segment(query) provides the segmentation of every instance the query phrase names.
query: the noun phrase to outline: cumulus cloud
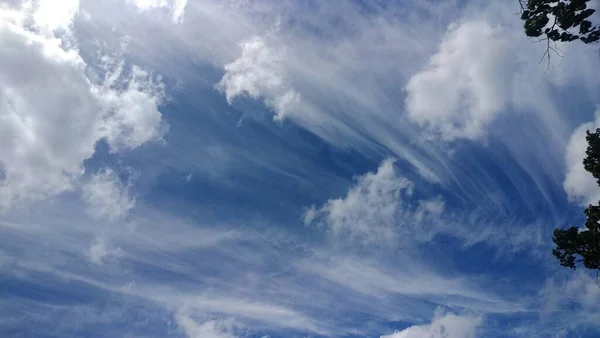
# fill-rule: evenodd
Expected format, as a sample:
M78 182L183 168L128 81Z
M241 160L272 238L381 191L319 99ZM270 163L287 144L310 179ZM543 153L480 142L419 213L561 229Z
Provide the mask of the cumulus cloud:
M18 19L18 15L12 15L13 20L1 20L0 28L0 82L0 208L6 208L16 201L33 200L48 197L73 188L73 183L84 173L83 162L94 154L96 142L106 138L113 152L135 148L148 141L160 138L165 130L158 107L163 97L162 84L140 68L133 66L126 75L121 68L106 78L117 79L106 83L96 83L90 77L89 66L82 58L76 48L65 47L60 38L31 30ZM54 27L65 24L65 20L49 22L37 18L33 18ZM67 6L68 17L72 17L72 6ZM23 8L20 16L26 16L28 12ZM40 8L46 8L41 1Z
M583 160L587 146L587 143L585 138L587 130L593 131L600 126L600 108L595 111L595 120L581 125L574 130L566 147L565 161L567 169L563 185L564 189L571 200L576 201L585 206L597 203L600 199L600 189L597 184L595 178L588 172L584 169Z
M426 126L438 132L443 139L450 140L458 138L475 139L484 135L486 127L507 104L512 91L513 73L515 58L510 40L502 29L483 21L469 21L456 24L450 26L441 44L438 52L430 58L428 64L410 79L405 88L407 93L406 106L409 118L421 125Z
M254 37L241 42L242 54L237 60L224 66L225 74L217 86L220 91L224 92L230 105L236 97L246 96L252 99L263 98L265 104L275 111L275 119L283 119L287 113L297 108L301 97L292 86L282 63L285 51L272 45L275 42L259 37Z
M136 201L131 192L131 183L124 184L116 173L111 168L104 168L104 169L92 175L91 179L82 186L82 198L89 205L91 215L100 217L117 218L125 216L135 205Z
M397 331L391 334L381 336L381 338L421 338L425 337L434 338L476 338L477 330L482 325L482 318L478 316L463 315L457 315L450 313L446 313L442 310L438 308L435 313L433 318L430 324L418 325L409 327L401 331Z
M34 12L33 19L39 27L44 27L50 30L55 30L59 29L68 30L75 16L79 10L79 0L63 0L59 1L51 0L38 0L33 2L33 6L37 7Z
M451 236L467 247L484 242L504 253L536 248L544 241L539 224L535 223L515 228L503 228L499 230L488 218L478 210L457 212L446 207L445 201L441 196L431 197L413 193L416 184L399 174L392 158L382 162L376 172L370 172L358 177L345 196L330 199L321 206L312 206L304 210L303 221L305 226L314 225L326 231L332 244L344 247L353 247L358 244L365 247L394 248L401 248L405 250L416 249L415 245L431 243L438 236Z
M325 228L333 238L350 243L366 245L400 245L405 244L401 239L403 234L415 240L426 241L445 229L438 228L439 220L445 209L445 203L441 198L427 199L412 199L414 183L400 175L394 165L395 159L387 159L382 162L376 172L370 172L358 177L354 185L349 188L346 196L328 200L321 208L313 206L304 211L304 225L316 224Z
M187 5L187 0L128 0L126 1L134 5L141 11L145 11L145 10L161 8L169 10L172 14L173 21L176 23L182 23L185 12L185 8Z
M189 338L233 338L238 337L235 333L234 335L236 323L232 320L218 320L214 319L199 323L195 320L192 317L189 313L183 310L179 310L174 316L176 321Z
M120 78L120 85L124 86L124 90L115 90L114 86L103 87L100 95L106 112L103 117L103 123L98 126L114 152L124 149L134 149L151 140L161 138L167 129L167 125L162 123L162 115L158 108L163 99L164 87L160 80L156 80L146 71L134 65L129 75L123 76L119 73L112 75Z
M412 194L413 183L408 180L397 175L393 160L389 159L382 162L376 173L368 173L357 178L356 183L343 198L331 199L318 209L313 207L306 211L304 219L305 224L309 224L319 219L335 237L344 238L368 244L383 243L394 241L396 236L394 230L402 196L408 196Z

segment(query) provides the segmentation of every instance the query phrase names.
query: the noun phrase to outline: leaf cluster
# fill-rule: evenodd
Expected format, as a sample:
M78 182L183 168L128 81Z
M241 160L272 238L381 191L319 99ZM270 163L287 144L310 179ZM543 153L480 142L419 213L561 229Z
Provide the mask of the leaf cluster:
M587 44L600 41L600 27L593 24L589 19L591 15L595 13L595 9L587 7L589 0L520 0L522 11L521 19L524 21L524 27L526 35L530 37L539 37L543 35L551 41L570 42L575 40L579 40Z
M553 250L553 255L559 260L561 265L575 270L578 263L589 269L600 270L600 201L598 205L589 205L584 211L586 218L584 230L576 227L572 227L568 229L555 229L553 236L553 241L556 246ZM600 128L593 132L587 131L586 139L588 144L586 151L586 156L583 161L585 170L592 174L600 186Z

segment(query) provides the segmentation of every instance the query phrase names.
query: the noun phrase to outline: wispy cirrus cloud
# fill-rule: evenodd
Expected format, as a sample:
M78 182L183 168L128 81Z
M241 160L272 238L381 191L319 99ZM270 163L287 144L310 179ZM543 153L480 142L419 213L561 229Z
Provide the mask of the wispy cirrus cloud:
M594 299L587 282L563 286L558 278L538 294L546 276L556 276L547 254L552 227L579 222L562 193L565 148L570 165L579 154L566 148L573 129L590 119L591 109L567 115L564 111L571 101L557 94L574 89L578 107L588 107L598 86L595 56L571 45L549 71L537 63L540 47L524 39L513 5L501 3L388 3L325 2L80 0L52 6L50 0L3 4L0 41L10 47L0 51L7 63L0 75L6 123L0 123L0 179L5 206L1 219L0 272L8 294L0 326L17 328L10 335L50 332L63 336L112 332L116 335L229 337L262 336L375 336L399 330L393 336L450 334L492 336L514 324L511 334L526 336L546 334L542 313L566 314L581 287ZM595 326L593 320L584 320L564 334ZM575 305L578 313L594 306ZM570 299L551 301L561 293Z
M100 171L92 175L89 181L82 186L82 198L89 206L90 213L98 217L117 218L125 216L131 209L135 207L135 197L131 195L131 182L124 184L115 171L109 168L105 168Z

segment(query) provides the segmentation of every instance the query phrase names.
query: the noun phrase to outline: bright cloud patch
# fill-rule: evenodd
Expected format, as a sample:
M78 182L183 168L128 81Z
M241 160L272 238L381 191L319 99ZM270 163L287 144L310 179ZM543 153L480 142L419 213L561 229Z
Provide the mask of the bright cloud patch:
M231 104L236 97L245 96L254 99L263 98L266 105L275 111L275 119L283 119L286 114L297 107L300 100L300 96L291 85L284 68L282 64L284 51L273 47L265 39L254 37L241 43L242 53L241 57L224 67L226 72L216 87L226 94L227 101Z
M413 121L437 131L446 140L460 138L475 139L483 135L486 127L508 102L512 91L512 77L515 59L510 42L502 30L482 21L474 21L457 24L450 27L440 46L438 53L431 57L427 65L410 79L405 88L407 92L406 105L408 115Z
M88 78L87 65L75 49L64 49L60 39L39 35L25 28L20 23L8 21L0 22L0 115L0 208L5 208L15 201L44 198L72 188L72 182L83 174L83 161L93 156L95 144L101 139L107 139L113 151L135 148L162 135L162 116L157 108L162 99L162 85L154 82L148 73L136 67L126 76L119 72L109 77L118 79L118 83L94 83Z
M481 317L473 316L462 316L444 312L439 309L435 312L432 322L428 324L412 326L400 331L387 335L380 336L383 338L422 338L426 337L431 338L475 338L478 328L482 323Z
M305 224L309 224L316 220L321 221L335 237L346 238L366 244L386 243L393 242L396 238L395 227L402 197L411 195L413 184L408 180L398 176L395 169L393 160L385 160L375 173L368 173L358 178L355 185L350 189L344 198L331 199L319 209L311 208L305 214Z
M570 199L574 200L585 206L597 203L600 199L600 190L593 176L584 169L583 160L587 146L587 143L585 138L587 130L593 131L600 126L600 110L596 110L596 116L595 121L583 124L574 130L566 148L566 158L565 158L567 169L563 186Z
M187 0L127 0L128 2L133 4L141 11L158 8L163 8L167 9L172 12L173 21L176 23L182 22L185 12L185 8L187 4Z
M68 29L74 17L79 10L79 0L62 0L58 1L52 0L38 0L36 3L37 8L34 15L34 19L37 25L51 29L49 30L62 29Z
M196 322L190 315L184 311L179 311L174 316L176 321L189 338L235 338L238 336L234 334L235 328L235 322L232 320L211 320L201 323Z

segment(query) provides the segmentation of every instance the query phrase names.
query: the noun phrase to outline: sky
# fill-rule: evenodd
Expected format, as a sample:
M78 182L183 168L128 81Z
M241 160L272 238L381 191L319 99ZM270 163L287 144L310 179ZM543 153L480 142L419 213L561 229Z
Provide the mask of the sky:
M600 288L593 272L561 268L552 254L552 229L583 225L583 207L600 199L600 189L581 163L585 153L585 131L600 126L600 67L597 47L575 42L561 45L545 60L545 45L524 36L517 1L199 0L0 0L0 337L188 337L192 338L289 337L473 338L478 337L600 337Z

